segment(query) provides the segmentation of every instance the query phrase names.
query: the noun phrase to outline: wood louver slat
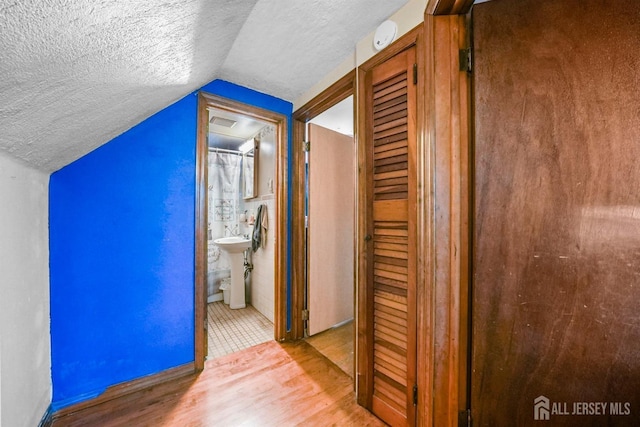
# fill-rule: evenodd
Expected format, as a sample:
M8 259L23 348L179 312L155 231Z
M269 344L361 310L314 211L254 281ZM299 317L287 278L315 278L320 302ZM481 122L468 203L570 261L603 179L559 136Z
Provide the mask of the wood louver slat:
M416 51L415 46L411 46L371 68L363 78L366 117L364 121L366 153L365 157L366 207L368 214L365 221L369 242L366 247L366 256L363 261L366 266L366 331L363 346L367 361L366 378L363 383L367 399L361 401L390 426L414 425L416 410L413 401L413 390L416 379L416 248L415 242L416 224L416 87L412 80Z
M408 68L399 68L396 73L392 73L381 81L373 84L372 93L373 101L372 134L373 138L372 163L372 197L374 208L373 221L373 281L372 285L373 301L373 338L375 343L373 354L373 408L379 408L382 414L388 413L389 407L404 419L413 406L409 400L408 390L412 388L414 379L413 367L407 366L414 363L414 357L408 358L408 352L415 351L413 330L408 321L413 315L409 303L413 285L410 259L414 252L410 244L410 224L408 212L411 186L410 173L410 160L412 155L409 104L411 97L409 93ZM394 415L387 418L394 425Z
M374 142L374 146L376 151L384 151L385 147L381 147L381 146L389 144L385 149L389 149L401 147L407 147L407 137L408 135L404 132L402 132ZM390 145L395 142L399 143L395 145Z
M378 84L373 86L373 105L374 113L373 124L374 140L378 147L383 147L387 144L394 143L393 148L384 151L379 148L373 160L374 172L374 200L386 200L407 199L408 189L408 143L406 137L408 128L407 97L407 76L406 70Z

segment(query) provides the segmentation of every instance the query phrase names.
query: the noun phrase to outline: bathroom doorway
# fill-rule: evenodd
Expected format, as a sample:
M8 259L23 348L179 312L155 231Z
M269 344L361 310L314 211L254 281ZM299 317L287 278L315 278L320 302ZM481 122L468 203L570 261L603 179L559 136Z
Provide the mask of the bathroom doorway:
M285 145L286 119L278 114L226 99L201 93L199 106L198 173L199 200L197 213L196 310L196 325L204 325L204 330L196 330L196 361L210 359L238 351L274 339L281 340L284 336L285 315L283 280L284 270L282 253L286 243L280 236L283 225L282 213L283 193L283 149Z

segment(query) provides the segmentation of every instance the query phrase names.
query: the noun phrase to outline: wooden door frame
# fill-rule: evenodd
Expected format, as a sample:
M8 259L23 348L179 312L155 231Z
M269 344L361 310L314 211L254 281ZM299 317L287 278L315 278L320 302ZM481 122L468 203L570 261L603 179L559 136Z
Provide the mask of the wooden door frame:
M207 319L207 297L206 293L207 277L207 259L208 181L208 164L207 160L208 150L207 138L208 122L208 108L213 107L244 115L273 124L276 128L276 159L274 183L276 201L274 231L276 238L274 261L274 284L275 288L274 317L274 340L283 341L286 337L286 328L287 310L286 303L287 281L287 249L288 243L286 238L287 222L286 216L288 187L287 176L287 116L278 113L204 92L198 92L198 122L196 156L196 217L195 232L196 236L195 261L195 341L195 370L203 370L207 351L206 323Z
M471 154L471 87L469 73L460 70L459 51L468 47L466 14L474 1L457 1L441 0L428 2L423 24L362 65L358 70L359 74L392 56L413 43L417 44L418 86L418 107L416 128L418 161L418 223L416 241L418 247L417 260L417 371L418 399L416 424L423 426L457 426L461 417L467 417L469 384L468 379L470 315L470 248L472 159ZM358 299L360 306L366 302L366 295L359 283ZM366 193L360 192L358 206L366 205ZM361 257L364 252L363 242L359 242L358 250ZM357 390L365 390L368 384L361 382ZM357 397L362 404L366 404L360 392ZM360 223L357 234L362 235L364 231ZM366 334L367 330L358 330L359 335ZM367 272L359 270L360 278ZM359 358L363 358L364 352L361 348ZM359 160L365 153L359 150ZM359 127L364 126L359 116Z
M355 107L357 103L357 97L355 89L356 75L355 70L352 70L318 95L294 112L293 119L292 174L292 239L291 243L292 255L291 263L292 273L291 302L291 320L290 339L304 339L304 322L302 314L304 307L305 283L305 260L303 255L305 251L305 158L304 145L306 125L307 122L351 95L354 97L354 139L357 144L358 136L355 117Z
M471 263L472 191L473 164L472 149L472 90L469 72L460 68L460 50L469 48L467 15L473 4L473 0L428 0L424 21L425 37L427 103L426 108L427 177L429 202L424 220L425 227L431 231L425 238L424 268L428 269L425 305L419 307L419 330L426 331L418 341L418 353L430 356L419 358L418 373L429 387L419 388L419 404L418 425L457 426L461 420L470 417L469 380L469 367L471 346L470 333Z

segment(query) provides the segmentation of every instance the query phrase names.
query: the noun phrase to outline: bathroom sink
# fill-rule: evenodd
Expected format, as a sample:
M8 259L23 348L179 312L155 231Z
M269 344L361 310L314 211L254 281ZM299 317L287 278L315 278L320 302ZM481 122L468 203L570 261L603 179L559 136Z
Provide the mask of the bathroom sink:
M251 247L251 240L245 238L241 236L232 236L230 237L225 237L219 238L214 240L214 243L220 246L224 250L230 253L237 253L242 252L246 250Z
M244 266L244 259L242 253L251 247L251 240L240 236L232 236L215 239L214 243L224 250L229 258L231 266L231 283L229 307L233 309L245 308L245 299Z

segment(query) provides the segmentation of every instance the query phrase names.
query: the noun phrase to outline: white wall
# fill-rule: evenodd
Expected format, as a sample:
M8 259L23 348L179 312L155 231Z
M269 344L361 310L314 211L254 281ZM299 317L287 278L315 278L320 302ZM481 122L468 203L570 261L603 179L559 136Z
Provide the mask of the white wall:
M255 213L259 205L263 204L267 206L267 215L269 228L267 234L267 241L265 247L258 249L258 251L251 254L253 267L251 274L251 305L255 308L272 322L274 322L275 288L274 273L275 275L275 247L276 243L275 228L277 220L275 213L276 201L274 195L264 195L245 204L245 208L251 213Z
M375 30L357 43L354 47L354 51L352 55L345 59L342 63L304 94L294 101L294 112L349 72L358 66L361 65L377 53L373 47L373 38ZM405 6L388 18L396 23L398 27L397 39L424 21L424 14L427 4L427 0L409 0Z
M274 323L275 287L274 277L275 271L275 250L276 240L275 231L277 220L275 215L276 202L273 186L269 186L269 182L273 183L275 178L276 155L276 140L275 127L269 126L261 131L260 151L259 155L258 180L259 197L249 200L245 200L244 208L249 214L255 215L260 204L267 205L268 230L266 246L251 254L253 267L250 277L251 295L251 305ZM253 233L253 227L245 227L243 233Z
M37 425L50 404L52 391L51 378L50 322L49 305L48 196L48 175L25 166L0 154L0 425L11 427L32 427Z

